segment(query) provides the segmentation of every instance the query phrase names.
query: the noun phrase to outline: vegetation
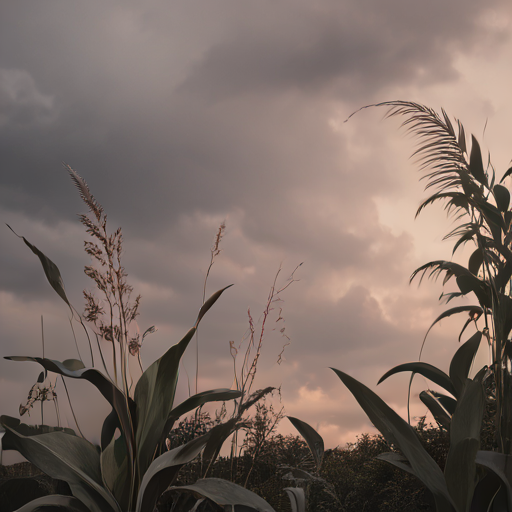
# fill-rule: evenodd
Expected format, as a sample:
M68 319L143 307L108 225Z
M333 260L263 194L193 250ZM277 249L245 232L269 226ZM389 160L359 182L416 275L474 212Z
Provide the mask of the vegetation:
M60 362L43 358L9 357L17 361L37 361L47 371L92 382L113 407L104 423L100 450L71 430L58 427L21 425L18 419L2 416L0 422L5 427L4 448L17 450L52 477L67 481L74 496L56 496L38 499L20 510L26 512L48 505L63 506L71 510L152 512L154 508L187 512L240 509L261 511L350 510L433 510L440 512L512 511L512 479L509 468L512 463L512 340L512 214L509 190L501 184L512 172L509 168L498 183L490 160L484 165L479 144L473 135L469 150L462 123L416 103L398 101L379 104L388 108L388 117L405 116L404 126L420 139L416 155L427 180L426 189L435 191L419 206L417 215L429 204L440 200L460 224L445 237L455 239L453 253L469 242L475 246L466 266L447 260L430 261L413 272L412 277L443 277L443 285L454 278L457 290L441 295L448 302L473 293L477 303L451 307L435 319L430 329L444 318L461 313L468 315L459 335L459 342L467 329L474 331L455 353L447 373L421 360L396 366L381 377L380 382L400 372L423 375L442 391L428 389L419 394L438 426L427 426L424 418L414 428L367 387L339 369L332 369L383 435L362 437L349 450L324 450L323 438L309 425L297 418L287 417L305 440L274 434L284 410L274 411L264 400L274 389L251 390L261 349L266 319L280 293L294 281L293 274L285 287L272 286L258 336L251 315L247 347L241 367L237 367L238 347L231 343L236 388L197 393L178 406L173 406L179 361L203 317L226 288L204 301L196 321L185 337L145 371L136 384L129 374L128 357L137 357L144 338L131 334L140 298L133 300L121 259L121 230L107 234L106 217L81 177L68 169L92 215L80 219L95 241L85 247L97 264L85 269L103 295L102 302L86 292L86 315L79 315L69 303L56 265L23 237L24 242L39 257L50 284L70 308L72 314L87 332L85 321L92 325L104 372L84 365L82 358ZM225 408L213 419L199 409L205 402L235 400L234 413L228 418ZM475 356L483 340L492 352L489 366L473 369ZM26 409L55 391L52 386L32 389ZM235 433L230 457L218 458L222 443ZM100 342L111 343L112 371L107 369ZM246 431L243 447L237 452L236 432ZM221 225L212 253L210 270L223 232ZM179 418L194 410L195 416L176 424ZM256 412L252 419L245 413L254 405ZM94 367L92 343L88 337L91 360Z

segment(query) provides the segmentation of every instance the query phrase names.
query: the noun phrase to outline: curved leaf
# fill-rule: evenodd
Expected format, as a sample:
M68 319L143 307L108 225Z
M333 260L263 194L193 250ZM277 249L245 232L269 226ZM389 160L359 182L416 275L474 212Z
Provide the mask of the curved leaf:
M452 382L457 392L457 396L460 396L467 380L471 366L479 347L482 336L482 332L478 331L459 348L453 357L450 364L449 373Z
M36 247L29 242L25 237L18 235L7 223L7 227L17 236L23 239L24 242L39 259L43 267L43 269L49 283L56 292L66 303L71 309L71 305L66 295L64 288L64 284L59 270L55 263L51 260Z
M472 146L471 150L469 166L469 170L473 177L481 183L487 186L487 178L484 171L481 152L479 144L476 138L472 134Z
M177 491L187 491L204 496L227 510L234 510L238 506L247 507L251 510L259 512L275 512L275 510L262 498L256 494L236 484L226 480L215 478L199 479L195 484L191 485L175 487L171 487L170 490Z
M471 255L469 259L468 265L468 269L473 275L477 276L480 268L483 263L483 253L481 249L477 248Z
M137 383L134 396L137 412L137 423L136 438L138 468L142 476L149 466L157 450L161 439L164 434L165 425L172 410L178 378L180 360L195 332L198 324L204 315L229 286L214 293L201 307L195 326L191 328L181 341L174 345L145 371Z
M138 421L136 434L137 456L140 474L143 475L151 463L153 457L163 434L163 430L173 405L178 377L179 364L182 356L196 330L192 328L179 343L173 346L160 358L153 363L142 375L136 385L134 399L136 404Z
M482 451L478 451L476 457L476 463L492 471L495 475L499 477L506 490L507 494L508 510L512 510L512 455L506 455L498 452Z
M350 376L338 370L332 368L356 399L374 425L381 433L389 444L398 446L409 462L414 473L433 494L435 499L438 512L445 511L453 512L454 508L449 494L443 474L440 468L425 450L421 444L414 429L406 422L379 397L368 388Z
M100 467L100 457L94 445L82 438L60 432L54 432L31 436L25 436L5 424L6 433L3 440L20 453L29 461L51 477L62 480L68 483L74 496L80 500L93 512L121 511L120 507L107 489L103 486Z
M409 371L422 375L433 382L437 384L450 393L455 396L457 396L456 390L449 376L441 370L427 363L421 362L414 362L410 363L404 363L393 368L387 372L378 380L378 385L392 375L402 372Z
M375 458L389 463L400 469L409 473L417 477L417 476L405 457L396 452L387 452L378 454Z
M102 451L100 457L101 472L104 485L112 494L120 506L122 510L128 510L131 490L130 485L131 470L128 466L128 455L126 449L126 443L122 432L118 439L112 438L110 442Z
M125 395L104 375L96 369L85 367L81 360L69 359L62 362L45 358L18 356L7 356L5 359L16 361L31 361L39 363L47 370L70 378L83 379L92 383L107 400L117 413L122 429L125 434L130 461L134 460L134 438L132 422L134 422L135 408L133 400ZM131 410L126 407L127 399Z
M419 396L421 401L426 405L436 421L446 429L448 430L450 426L451 421L451 417L440 403L437 398L434 397L430 391L422 391Z
M207 312L214 304L225 290L234 285L232 284L216 292L203 304L199 311L198 316L194 325L197 329L197 327L204 316Z
M237 390L232 390L225 388L216 389L205 391L192 396L187 399L171 411L164 427L160 443L163 443L165 438L169 434L176 420L185 414L203 405L203 404L215 401L226 401L238 398L241 396L241 392Z
M67 512L91 512L80 500L72 496L58 495L50 495L35 499L15 511L16 512L54 512L58 511Z
M208 441L210 434L209 433L191 441L183 446L171 450L161 455L153 461L144 475L140 486L136 509L136 512L152 512L158 499L165 489L172 483L180 468L185 464L197 457Z
M287 493L291 503L292 512L306 512L306 504L304 490L301 488L296 488L288 487L283 489Z
M507 212L510 205L510 193L507 188L502 185L498 184L493 187L494 196L498 207L501 212Z
M317 471L319 471L321 467L324 454L324 443L323 439L314 428L307 423L294 417L286 416L306 441L314 459Z

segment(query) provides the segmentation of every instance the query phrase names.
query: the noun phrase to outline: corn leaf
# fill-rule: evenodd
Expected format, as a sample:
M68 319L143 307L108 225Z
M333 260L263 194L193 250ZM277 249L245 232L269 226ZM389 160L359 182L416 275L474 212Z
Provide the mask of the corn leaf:
M507 496L508 510L512 510L512 455L506 455L498 452L478 451L476 457L476 463L490 470L499 477L506 490Z
M29 461L51 477L62 480L68 483L74 496L80 500L93 512L106 512L110 511L121 512L120 507L107 489L103 486L100 465L100 457L95 447L85 439L61 432L52 432L44 434L29 436L23 435L4 423L6 431L4 441L8 440L9 446L15 449Z
M47 370L67 377L87 380L93 384L107 400L117 413L127 444L127 449L130 459L130 464L134 459L134 438L132 422L134 420L135 408L133 401L125 396L115 385L100 372L93 368L86 368L81 361L74 359L69 359L62 362L45 358L18 356L8 356L4 359L15 361L31 361L39 363ZM131 410L126 407L127 399Z
M185 414L203 405L203 404L215 401L225 401L235 399L241 396L241 392L224 388L205 391L192 396L173 409L170 413L163 430L162 438L160 442L162 443L171 430L175 422L178 419Z
M469 372L479 347L482 336L482 332L478 331L458 349L451 361L449 371L450 378L453 384L458 396L460 396L468 378Z
M444 408L436 397L434 397L431 391L422 391L419 396L422 402L426 405L436 421L445 428L449 429L451 421L451 417Z
M62 510L68 512L90 512L88 508L79 500L73 496L57 495L51 495L38 498L32 501L18 509L14 512L54 512Z
M122 432L118 439L112 438L109 444L102 451L100 457L101 472L104 485L107 487L119 504L122 510L127 510L129 505L130 493L130 469L128 466L128 456L126 450L126 443Z
M158 499L163 492L173 481L179 470L182 466L197 457L206 444L210 436L209 433L191 441L183 446L176 448L165 453L154 460L144 475L141 484L137 501L136 512L152 512Z
M247 511L266 512L275 512L275 510L262 498L256 494L236 484L226 480L215 478L199 479L195 484L186 486L172 487L168 490L181 491L179 492L187 491L204 496L227 510L236 510L236 506L247 507Z
M382 383L385 380L392 375L402 372L409 371L422 375L433 382L437 384L450 393L455 396L457 396L455 388L449 376L441 370L427 363L421 362L414 362L410 363L405 363L397 366L388 371L379 379L378 384Z
M510 204L510 193L507 188L502 185L496 184L493 189L494 196L498 207L501 212L507 212Z
M25 237L18 235L7 223L7 225L16 236L23 239L24 242L39 259L43 267L43 269L49 283L56 292L66 303L71 309L71 305L66 295L64 288L64 284L59 270L56 264L51 260L36 247L29 242Z
M213 294L201 307L195 326L191 328L181 341L174 345L161 357L150 366L143 374L136 385L134 398L136 405L138 423L136 433L137 458L140 475L143 475L151 463L164 432L166 423L173 406L178 377L180 360L195 332L199 322L220 296L227 287Z
M450 432L450 446L445 467L445 477L448 489L458 511L463 512L468 512L476 485L478 481L475 458L480 446L480 432L484 412L485 398L484 390L480 379L471 380L467 379L451 421Z
M487 184L487 178L484 171L481 152L479 144L476 138L472 134L472 147L470 157L469 170L473 177L481 183L485 185Z
M405 457L396 452L387 452L379 454L374 458L384 461L393 465L398 468L411 474L417 477L417 476Z
M433 494L435 499L438 512L453 512L454 508L442 471L422 446L413 428L406 422L379 397L364 385L348 375L338 370L332 368L356 399L374 425L381 433L389 444L397 445L409 462L414 473Z
M324 454L324 443L323 438L319 435L315 429L305 422L294 417L287 416L290 421L306 441L314 459L317 471L319 471L321 467Z
M294 488L289 487L282 489L287 493L291 503L292 512L306 512L306 503L305 498L304 489L296 487Z

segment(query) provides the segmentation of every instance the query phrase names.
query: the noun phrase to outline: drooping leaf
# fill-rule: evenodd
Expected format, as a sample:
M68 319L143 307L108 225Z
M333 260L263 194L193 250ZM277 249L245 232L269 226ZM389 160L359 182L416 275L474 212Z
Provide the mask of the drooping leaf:
M460 396L468 378L469 372L479 347L482 336L482 332L478 331L459 348L451 360L449 371L450 378L457 392L457 396Z
M510 204L510 193L507 188L502 185L498 184L494 186L493 191L496 201L498 207L501 212L505 212L508 211Z
M57 495L47 495L33 500L15 511L13 512L91 512L80 500L72 496Z
M374 425L381 433L389 444L398 446L409 462L414 473L433 494L435 499L438 512L455 511L449 494L443 474L440 468L425 450L421 444L414 429L406 422L379 397L368 388L350 376L338 370L332 369L347 387L356 399Z
M192 440L184 445L169 451L161 455L154 460L146 471L142 480L137 501L136 512L152 512L160 495L172 484L180 468L185 464L197 457L208 441L210 435L209 433Z
M68 483L74 496L80 500L93 512L121 512L120 507L107 489L103 486L100 467L100 457L95 447L83 438L59 432L29 436L25 436L15 430L4 423L6 431L4 438L4 446L8 445L10 449L15 449L29 461L53 478L62 480Z
M306 441L314 459L317 471L319 471L321 467L324 454L324 443L323 439L314 428L307 423L294 417L286 416Z
M195 484L170 488L170 490L182 492L187 491L206 497L218 505L228 510L236 510L236 506L247 507L247 511L266 512L275 512L273 508L262 498L256 494L236 484L226 480L215 478L199 479Z
M435 391L429 390L429 393L435 397L435 398L451 416L454 412L457 404L457 400L451 397Z
M475 489L471 506L471 512L477 512L481 510L496 510L496 508L492 508L493 502L501 487L501 480L492 472L488 472L478 483ZM506 500L503 508L503 510L507 510L506 505Z
M23 239L24 242L39 259L43 267L43 269L48 281L52 287L67 305L71 308L71 305L66 295L64 288L64 284L59 270L56 264L51 260L36 247L29 242L25 237L18 235L7 223L7 225L16 236Z
M288 495L291 504L292 512L306 512L306 503L305 498L304 489L295 487L288 487L283 489Z
M470 507L475 487L478 481L475 458L480 446L480 432L483 418L485 402L485 394L480 377L473 380L467 379L457 403L456 409L452 417L450 429L450 446L445 467L445 479L452 499L458 511L468 512Z
M5 415L1 415L0 418L0 424L8 426L24 436L31 436L53 432L62 432L66 434L75 436L76 434L74 430L66 427L59 427L44 425L29 425L20 422L20 419ZM14 448L4 446L5 449L16 449Z
M108 379L100 372L93 368L86 368L81 360L69 359L62 362L45 358L18 356L9 356L4 359L16 361L31 361L36 362L43 366L46 370L71 378L87 380L95 386L115 410L118 416L122 429L125 434L127 445L127 449L130 459L133 460L134 454L134 445L133 424L135 412L135 407L132 399L126 396ZM130 411L126 406L128 400Z
M487 186L487 178L484 171L481 152L479 144L476 138L472 134L472 145L470 157L469 170L473 177L481 183Z
M438 399L434 397L431 391L422 391L419 396L421 401L426 405L436 421L446 429L448 430L450 426L451 421L451 417L440 403Z
M378 380L378 385L392 375L402 372L408 372L408 371L422 375L433 382L437 384L450 393L455 396L457 396L456 391L449 376L441 370L434 366L423 362L414 362L410 363L405 363L397 366L388 371Z

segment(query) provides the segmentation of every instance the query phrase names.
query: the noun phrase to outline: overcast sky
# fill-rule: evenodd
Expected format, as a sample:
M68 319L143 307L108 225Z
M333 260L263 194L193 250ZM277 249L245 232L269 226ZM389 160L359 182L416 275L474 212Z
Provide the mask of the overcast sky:
M225 235L208 281L207 294L234 282L201 323L199 390L232 386L233 376L229 342L240 343L248 329L248 307L255 321L260 317L277 270L281 287L298 264L303 263L269 319L254 389L279 385L286 413L303 419L319 430L328 448L354 441L357 434L372 430L365 414L329 367L346 371L372 388L400 413L405 414L408 376L397 376L377 387L378 378L392 366L416 359L426 329L443 309L438 303L442 283L407 284L412 271L429 260L451 258L451 243L441 241L451 226L438 204L414 221L414 213L425 193L414 162L408 159L415 145L399 128L399 120L384 120L383 108L366 109L344 123L350 114L366 104L399 99L420 102L458 118L491 155L499 176L507 169L511 155L511 3L505 0L413 0L263 0L109 1L19 0L0 4L0 217L58 264L72 304L83 309L82 289L92 287L82 269L89 261L83 250L84 231L75 214L88 212L60 162L66 162L79 172L107 213L111 231L122 225L125 242L124 264L135 293L141 293L140 331L156 324L158 332L146 339L141 358L146 368L192 326L201 303L211 244L222 220L226 222ZM45 356L60 360L77 357L65 305L47 283L37 257L6 227L0 227L0 355L42 355L40 317L45 316ZM0 360L0 413L15 416L40 371L39 365ZM98 406L102 398L88 382L69 382L78 419L92 440L98 441L100 420L109 408ZM457 329L466 319L458 318L432 330L423 358L446 370L457 345ZM194 345L184 359L179 399L187 397L187 377L195 379ZM64 421L74 426L60 382L57 389ZM290 340L279 366L276 361L286 339L280 334L282 326ZM426 409L416 400L412 413L422 416ZM428 385L418 377L415 395ZM86 364L86 341L78 337ZM294 431L284 419L281 432ZM36 410L29 420L41 421ZM280 306L284 320L276 323Z

